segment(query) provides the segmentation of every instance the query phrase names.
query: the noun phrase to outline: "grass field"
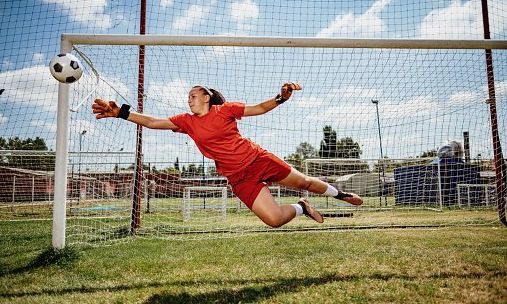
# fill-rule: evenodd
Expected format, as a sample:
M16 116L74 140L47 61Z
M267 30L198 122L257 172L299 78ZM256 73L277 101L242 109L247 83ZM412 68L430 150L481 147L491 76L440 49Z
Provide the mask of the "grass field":
M69 247L60 254L60 260L46 252L51 241L51 221L7 222L0 222L1 251L0 256L0 302L7 303L286 303L507 303L507 229L499 224L477 227L455 227L436 229L378 229L296 233L256 234L233 238L182 241L137 239L109 246L87 247Z

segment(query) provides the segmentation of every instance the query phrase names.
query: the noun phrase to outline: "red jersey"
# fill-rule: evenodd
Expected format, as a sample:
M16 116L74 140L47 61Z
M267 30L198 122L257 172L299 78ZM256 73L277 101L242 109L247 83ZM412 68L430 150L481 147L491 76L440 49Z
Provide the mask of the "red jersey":
M264 151L261 147L250 140L241 136L238 129L236 120L241 119L244 113L245 104L237 102L225 102L224 104L211 106L210 111L205 115L200 117L194 114L180 114L169 118L173 124L179 127L178 132L187 134L192 138L203 155L215 161L217 171L222 175L229 176L240 171L254 161L260 153Z

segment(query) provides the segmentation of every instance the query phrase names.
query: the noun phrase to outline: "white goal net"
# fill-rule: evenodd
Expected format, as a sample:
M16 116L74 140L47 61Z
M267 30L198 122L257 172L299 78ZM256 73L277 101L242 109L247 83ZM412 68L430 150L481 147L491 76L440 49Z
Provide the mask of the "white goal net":
M463 204L463 185L494 185L491 143L484 62L484 42L437 41L411 45L409 41L371 41L292 39L284 40L242 37L223 39L212 37L101 37L101 45L95 45L88 36L68 36L69 41L74 40L75 54L88 64L83 79L71 86L69 95L70 121L69 145L72 152L78 143L90 161L80 171L79 180L96 190L91 196L86 189L78 197L79 207L67 211L67 239L71 242L97 242L121 240L132 234L149 237L187 238L218 237L271 230L251 213L242 211L226 180L218 175L212 161L204 158L189 137L168 131L138 129L135 125L119 119L96 120L89 109L93 98L99 97L129 104L135 109L141 104L144 113L166 118L189 110L186 101L189 89L196 84L206 84L223 93L229 101L243 101L250 105L274 96L284 81L299 81L305 89L289 101L264 116L242 119L239 123L242 134L283 158L297 170L325 180L343 190L356 192L364 197L366 203L358 208L321 196L282 187L273 189L279 203L294 203L302 196L307 196L328 218L322 226L301 217L278 230L347 229L370 227L434 227L463 224L484 224L499 220L494 204L483 204L481 189L489 193L491 188L474 188L477 202ZM145 46L144 81L142 95L138 99L138 45L102 45L110 39L110 44L153 43ZM504 63L496 69L497 100L505 98L506 78ZM505 42L487 44L495 48L496 62L506 62ZM186 45L178 45L174 39L182 39ZM122 162L113 160L122 154Z
M0 61L0 221L54 220L54 246L113 243L136 237L182 239L236 236L254 232L359 229L398 227L443 227L451 225L507 225L505 214L507 167L501 146L506 147L507 113L507 6L505 0L463 1L318 0L262 1L244 0L196 1L29 1L7 0L2 2ZM357 208L329 198L272 184L270 189L278 204L288 204L305 195L325 216L324 225L317 225L302 217L279 229L269 229L233 195L225 178L218 175L213 161L203 157L188 136L167 131L141 129L120 119L95 120L89 105L98 97L132 105L132 109L163 118L188 111L187 94L192 85L203 84L217 89L230 101L241 101L251 105L276 95L282 83L295 80L304 87L287 102L265 115L238 120L240 133L274 153L303 173L323 179L339 188L362 194L365 204ZM48 70L50 59L62 52L70 52L82 62L85 74L75 83L61 87Z

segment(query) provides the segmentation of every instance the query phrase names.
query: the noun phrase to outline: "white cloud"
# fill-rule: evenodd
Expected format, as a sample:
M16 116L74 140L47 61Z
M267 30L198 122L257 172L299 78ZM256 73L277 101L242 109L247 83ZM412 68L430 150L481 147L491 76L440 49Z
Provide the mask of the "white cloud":
M45 55L41 53L34 53L32 57L32 62L36 65L44 64Z
M331 92L334 96L338 96L346 100L351 100L359 98L368 102L372 99L376 98L381 92L377 89L365 86L355 86L350 85L331 90Z
M50 4L55 4L61 7L69 13L71 20L87 25L91 23L94 26L102 29L106 29L111 28L112 24L110 15L104 12L106 8L107 4L107 0L83 0L75 2L76 1L60 0L41 0L44 2Z
M192 28L195 26L200 24L204 22L206 17L212 12L210 6L191 5L183 15L175 20L172 25L173 29L180 30L187 30Z
M9 101L21 104L27 106L36 106L43 107L47 109L56 109L57 101L57 81L53 79L49 71L48 67L40 65L36 66L0 73L0 83L3 83L5 90L1 97Z
M411 117L429 116L433 115L439 111L440 106L438 100L434 96L428 95L423 95L419 96L416 96L409 100L403 103L403 108L404 110L401 114L399 105L395 103L386 103L382 105L383 111L383 119L390 119L394 120L402 118Z
M238 31L242 32L247 31L253 29L253 25L252 22L259 17L259 9L257 5L250 0L245 0L237 2L232 2L230 10L231 20L237 23L237 27Z
M466 104L470 104L479 102L484 101L485 98L480 96L481 95L477 92L467 91L460 91L462 92L458 92L451 95L449 101L450 105L457 106L462 106Z
M8 118L6 117L1 113L0 114L0 125L2 125L8 121Z
M481 6L479 1L472 1L461 3L461 0L455 0L447 7L433 10L423 19L419 28L419 37L427 39L478 39L482 37L482 25Z
M481 90L477 91L460 91L452 94L449 99L449 104L455 106L460 106L472 104L483 103L489 98L487 85L484 85ZM501 96L505 96L507 93L507 81L496 81L495 84L495 94L497 98Z
M1 96L10 102L17 103L21 106L35 106L44 108L46 110L56 110L58 98L58 83L51 75L47 66L43 65L39 65L0 73L0 83L4 83L5 92ZM99 86L94 95L90 97L90 103L82 105L87 108L94 98L100 96L106 98L117 98L116 90L123 96L129 96L130 92L127 86L117 79L108 77L107 81L111 86L102 81L99 84ZM95 78L85 74L77 83L71 85L70 94L69 98L72 106L76 106L78 102L88 94L95 86ZM80 90L72 90L78 86ZM112 87L116 88L113 91Z
M239 59L241 55L240 48L238 47L215 46L214 46L207 46L197 52L196 56L196 60L201 61L208 61L211 57L214 60L223 60L227 58L227 56L234 56L236 60L240 60Z
M387 30L387 27L382 19L380 19L379 15L382 11L392 0L377 0L363 15L355 15L350 12L344 15L340 15L336 16L335 20L330 23L329 26L321 30L316 36L324 38L329 37L352 37L356 38L360 37L364 38L369 37L376 37Z
M325 106L327 102L326 98L324 97L318 97L313 95L311 96L304 96L297 99L297 102L293 102L293 106L301 108L309 108Z
M161 6L164 7L169 7L173 5L174 4L174 0L161 0L160 3Z
M257 5L253 2L249 0L243 0L245 1L237 2L233 2L231 5L231 17L233 21L242 23L249 19L256 18L258 18L259 14L259 9Z
M175 79L167 83L160 81L149 85L147 91L150 92L150 96L155 99L163 103L167 103L173 106L179 110L178 113L183 109L188 109L187 98L188 100L188 92L192 86L187 82L180 79Z
M2 63L1 67L2 71L5 71L9 70L14 69L14 63L12 61L8 60L4 60Z
M124 97L128 99L131 95L131 91L127 85L117 78L110 76L103 75L105 76L101 76L104 81L101 80L96 91L95 96L99 95L105 98L110 99L115 99L119 102L121 102L120 98ZM87 77L86 80L94 84L88 85L89 89L81 92L82 98L86 96L96 85L96 80L94 76L92 77ZM91 95L91 99L94 99L95 97ZM79 81L83 82L84 78ZM79 102L76 99L75 102ZM83 83L83 87L85 86Z
M496 82L495 85L495 91L496 95L502 96L505 98L507 94L507 80L503 80L505 81Z
M484 37L483 28L482 13L480 1L473 1L463 2L459 0L453 0L448 7L433 10L423 19L419 27L418 32L419 38L428 39L481 39ZM490 12L490 27L492 39L493 38L507 29L507 21L503 18L494 19ZM502 12L507 11L507 2L503 1L490 1L489 7L495 7L495 11Z

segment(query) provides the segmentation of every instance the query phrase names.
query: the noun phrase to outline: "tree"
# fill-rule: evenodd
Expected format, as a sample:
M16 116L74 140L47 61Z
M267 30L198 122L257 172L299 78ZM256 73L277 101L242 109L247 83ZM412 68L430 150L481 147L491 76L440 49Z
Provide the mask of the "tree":
M215 166L208 166L207 171L208 176L219 176L218 172L217 171Z
M358 143L354 141L351 137L344 137L346 138L341 138L336 144L336 152L337 158L350 158L359 159L362 152Z
M428 151L422 153L422 154L418 156L418 158L422 158L435 157L437 156L437 150L433 149Z
M332 127L328 125L326 125L323 129L324 137L320 144L320 148L319 153L320 158L337 158L337 144L336 146L337 138L336 131L332 129Z
M181 175L183 176L181 177L195 177L201 175L203 175L204 169L201 163L198 167L196 164L193 163L188 165L188 168L185 168L185 166L183 166Z
M0 137L0 149L7 150L38 150L47 151L48 149L44 139L37 137L35 139L29 138L23 140L18 137L16 137L5 139L2 137Z
M174 169L178 171L180 170L179 165L179 159L180 158L176 157L176 160L174 164Z
M324 138L321 142L320 147L318 154L320 158L353 158L358 159L362 153L359 143L355 142L351 137L347 137L337 140L337 135L335 130L331 126L327 125L323 128L323 134Z
M180 174L180 171L173 167L169 167L171 166L167 167L161 170L160 172L171 174L177 175Z
M55 161L55 153L30 153L26 154L12 153L11 155L7 155L2 159L2 163L10 167L27 169L32 170L54 171ZM16 137L5 139L7 138L0 137L0 150L9 150L32 151L49 151L44 139L39 137L23 139Z
M134 171L135 169L135 163L131 163L128 167L124 168L121 168L121 170L128 171ZM148 172L150 169L149 164L145 163L143 163L142 168L143 171Z
M285 158L286 161L299 171L302 171L302 164L305 159L317 157L318 154L316 149L310 144L307 142L302 142L296 147L296 151Z

